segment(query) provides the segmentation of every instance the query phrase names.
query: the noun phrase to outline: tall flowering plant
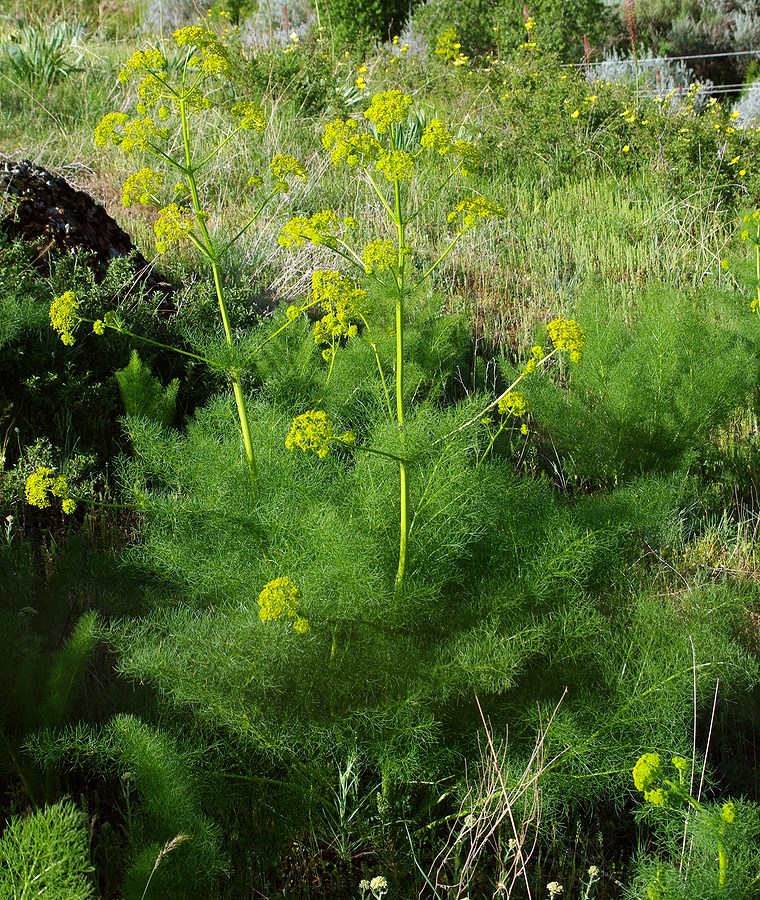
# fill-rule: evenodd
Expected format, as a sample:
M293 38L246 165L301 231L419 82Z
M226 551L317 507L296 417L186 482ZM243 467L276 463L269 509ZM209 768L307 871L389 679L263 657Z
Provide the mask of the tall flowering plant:
M216 234L211 226L205 178L211 164L230 142L241 139L246 133L263 131L267 125L264 112L256 102L230 100L229 85L232 69L229 51L222 39L211 28L201 25L182 28L172 35L178 56L172 63L161 50L154 48L134 52L121 71L118 79L125 88L137 82L134 112L112 112L106 115L95 129L94 141L99 148L119 147L123 152L151 157L156 167L144 166L129 176L123 188L123 205L139 204L156 207L159 212L154 226L157 252L164 253L182 242L191 242L211 269L225 340L231 348L234 343L221 265L230 248L253 226L266 206L289 185L291 179L306 181L306 169L292 156L274 155L265 173L251 176L248 185L259 193L255 210L234 235ZM257 469L240 372L234 365L227 371L237 409L244 451L254 497L257 489ZM82 321L74 292L67 292L51 306L51 323L66 344L74 342L73 329ZM92 323L95 332L102 334L107 327L129 334L116 314L110 313ZM213 115L217 117L212 146L200 137L199 120Z
M411 514L411 467L406 437L408 399L405 384L405 338L411 315L410 302L416 291L430 279L466 233L489 218L501 216L503 210L482 195L470 192L448 212L442 251L432 263L424 264L415 258L409 227L450 180L473 173L481 162L477 145L457 136L453 127L436 117L412 140L407 125L413 98L396 89L374 95L360 120L339 118L325 126L321 141L333 165L355 172L379 202L388 227L385 234L358 248L349 238L356 222L326 209L309 217L297 216L284 226L278 240L284 247L297 248L307 243L329 248L353 276L336 271L313 273L313 298L322 304L325 314L315 327L315 340L324 345L323 355L331 366L341 342L355 336L363 324L362 336L372 344L389 413L398 428L400 453L394 457L399 467L399 551L396 587L400 593L406 572ZM373 342L371 326L361 309L366 293L360 285L365 279L373 282L395 305L395 355L392 388ZM353 436L334 437L325 417L312 411L294 421L286 446L326 455L330 440L353 444ZM441 167L440 183L432 195L417 201L415 187L423 156L433 157ZM521 407L519 399L508 395L514 384L491 404L485 413L500 405L504 414ZM548 358L541 347L526 368L526 374ZM549 356L566 348L567 327L549 352ZM570 335L576 357L580 355L579 326L577 335ZM468 424L480 422L482 415ZM379 452L363 446L367 452Z

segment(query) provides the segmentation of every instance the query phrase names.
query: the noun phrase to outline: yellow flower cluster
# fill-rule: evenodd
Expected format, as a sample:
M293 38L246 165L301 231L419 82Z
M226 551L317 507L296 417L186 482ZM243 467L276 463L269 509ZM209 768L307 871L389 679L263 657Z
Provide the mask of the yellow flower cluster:
M69 485L65 476L57 476L51 467L40 466L26 479L25 490L26 501L31 505L41 508L49 508L51 495L62 500L62 511L67 514L73 513L76 507L76 501L69 496Z
M322 411L311 410L296 417L291 424L288 436L285 441L285 446L287 450L301 449L304 453L313 452L319 457L324 458L330 453L329 442L334 436L331 423L327 414Z
M341 227L350 228L356 223L350 216L341 220L332 210L323 210L314 214L310 217L296 216L283 226L278 237L278 243L282 246L288 248L299 248L307 241L317 246L322 245L334 248L337 244L336 234Z
M531 347L531 356L525 366L525 372L528 373L535 371L539 362L545 358L544 348L538 344Z
M632 771L634 783L637 790L642 791L646 800L660 806L665 805L665 795L661 788L656 787L662 777L662 767L660 755L656 753L644 753L637 761Z
M400 90L395 89L375 95L372 99L369 106L364 115L375 127L378 134L383 134L391 127L404 122L413 103L411 96L403 94Z
M146 166L129 177L123 186L122 202L125 207L131 207L135 202L143 205L156 204L158 193L164 181L164 175Z
M113 112L105 115L95 129L94 134L94 141L96 146L100 148L104 148L111 144L115 146L119 146L123 138L122 127L129 121L129 117L126 113L118 112Z
M63 343L67 345L74 345L74 339L73 330L81 320L78 314L79 304L73 291L67 291L52 301L49 312L49 316L52 328L59 334Z
M512 390L504 394L499 401L498 406L498 412L502 415L509 415L517 417L524 417L529 413L530 409L526 396L520 392Z
M457 206L455 210L448 214L448 221L452 222L461 218L460 232L464 232L475 226L478 218L498 217L503 215L503 210L497 205L481 196L477 196L461 201Z
M586 335L583 329L576 321L558 318L550 322L547 326L547 332L554 347L558 350L567 351L572 361L577 362L581 360L586 343Z
M139 50L132 54L123 67L118 76L120 83L125 84L130 82L134 77L167 70L167 60L158 48L150 48L144 51Z
M366 298L366 291L356 286L352 280L336 271L317 270L312 277L312 295L326 313L314 326L314 337L317 344L333 344L342 338L351 338L357 336L357 325L351 323L351 318L356 315L359 304ZM324 358L331 358L332 353L328 353Z
M365 269L365 274L371 274L388 270L394 267L398 261L398 252L396 244L387 239L378 239L369 243L363 250L361 256Z
M326 125L322 137L323 147L331 153L331 161L335 165L345 162L350 166L366 166L380 157L383 152L382 146L376 137L371 134L358 132L358 124L355 120L339 118Z
M95 128L94 139L96 146L104 148L110 145L119 146L123 151L128 152L137 149L143 151L151 149L151 141L155 139L167 140L169 136L168 129L159 127L150 117L139 117L130 120L129 116L123 113L108 113Z
M376 169L382 173L390 182L410 180L414 172L414 158L409 152L398 150L394 150L389 152L384 152L376 162Z
M436 44L435 55L442 57L443 60L457 66L469 65L469 58L461 52L461 44L456 28L450 27L442 31L437 37Z
M443 155L450 151L453 141L453 135L451 130L442 120L435 118L426 127L420 140L420 144L423 148L434 150Z
M199 69L204 75L228 78L232 75L232 68L228 51L214 32L202 26L188 26L174 32L173 37L178 47L189 47L200 51L200 56L191 57L188 63L189 67Z
M172 246L186 239L192 233L194 225L194 218L191 210L186 207L181 207L173 203L159 210L159 216L154 225L154 230L156 238L156 249L158 253L165 253Z
M260 106L254 102L242 102L233 105L230 110L231 114L238 119L238 128L242 130L253 131L261 131L265 129L266 125L266 118L264 113Z
M283 618L293 618L293 630L300 634L306 634L310 629L308 620L298 614L298 607L302 598L301 591L289 577L281 577L268 582L258 596L259 616L260 620L264 622L277 620Z
M451 128L441 120L436 118L426 126L420 139L420 146L424 149L432 150L442 155L450 154L458 160L464 173L469 175L477 169L481 161L480 152L474 144L465 140L455 140ZM378 169L382 168L378 162Z
M678 783L666 777L663 764L658 753L645 753L637 761L632 772L634 783L637 789L643 792L646 801L656 806L672 806L682 804L691 800L684 785L686 771L689 767L689 762L684 757L674 756L671 761L678 775Z
M273 157L270 163L269 170L276 180L276 188L281 191L287 191L289 186L286 178L290 177L298 178L305 183L307 179L307 172L305 168L297 159L292 156L278 154Z

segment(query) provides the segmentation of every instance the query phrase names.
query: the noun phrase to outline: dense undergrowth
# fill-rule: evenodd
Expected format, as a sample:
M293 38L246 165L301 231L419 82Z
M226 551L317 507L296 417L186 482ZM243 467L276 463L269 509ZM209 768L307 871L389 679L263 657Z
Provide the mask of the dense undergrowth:
M517 37L469 59L450 32L424 55L397 39L358 59L340 55L326 25L254 53L245 37L246 5L230 4L237 31L219 11L200 28L135 44L114 16L84 46L77 31L38 78L26 34L0 62L0 148L60 170L96 195L180 287L171 313L131 283L131 268L116 261L99 282L83 257L48 258L19 242L0 245L0 414L2 425L0 580L0 807L0 897L77 897L590 898L743 900L760 895L760 786L753 738L758 726L758 387L760 383L756 219L760 175L757 132L698 89L659 97L585 78L542 45L542 22L518 20ZM435 8L420 16L421 28L434 28ZM577 4L577 24L594 4Z

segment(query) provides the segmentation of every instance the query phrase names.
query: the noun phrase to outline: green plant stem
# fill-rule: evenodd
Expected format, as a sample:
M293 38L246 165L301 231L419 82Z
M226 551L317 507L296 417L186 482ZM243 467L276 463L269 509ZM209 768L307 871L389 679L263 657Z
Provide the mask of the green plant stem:
M401 183L396 179L394 183L394 218L397 230L398 252L398 267L396 277L397 292L395 310L396 352L395 388L396 394L396 416L402 452L406 456L404 386L404 338L405 260L406 256L405 243L405 224L402 212ZM395 585L397 594L401 595L406 568L409 530L410 496L410 475L408 459L399 459L399 472L400 482L399 491L400 503L399 558ZM395 132L392 132L392 145L395 145Z
M233 347L233 339L226 302L222 277L216 252L206 226L205 217L200 202L192 161L189 122L185 100L181 99L179 104L182 128L182 135L185 159L186 179L190 192L194 211L204 247L203 251L211 266L215 289L223 325L226 341L229 347ZM257 499L258 489L258 474L244 395L238 373L233 371L229 374L236 405L249 475L253 499Z
M388 389L386 378L375 342L368 338L366 339L373 351L378 369L389 415L392 419L393 413L393 409ZM371 331L369 324L364 316L360 313L360 317L365 326L367 332Z
M719 873L719 888L722 890L725 886L728 867L728 862L727 853L723 842L719 840L717 846L718 851Z
M109 328L119 333L148 344L180 354L207 364L211 367L215 367L217 364L210 360L198 354L156 341L125 329L119 325L111 325L104 322L105 327ZM83 319L80 321L91 322L92 320Z

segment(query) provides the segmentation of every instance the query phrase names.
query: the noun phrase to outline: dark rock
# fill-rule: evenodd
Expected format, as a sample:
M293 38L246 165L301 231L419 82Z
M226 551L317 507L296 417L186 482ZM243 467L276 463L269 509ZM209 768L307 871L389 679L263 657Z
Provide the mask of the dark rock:
M51 255L85 251L90 257L90 263L98 280L104 276L111 261L118 257L128 257L132 260L136 281L147 290L161 295L163 309L169 308L175 288L165 277L155 271L135 247L131 239L101 205L97 204L90 195L73 187L65 179L27 161L15 162L4 160L0 162L0 194L5 194L4 213L0 218L0 229L11 239L20 238L35 245L42 261Z

